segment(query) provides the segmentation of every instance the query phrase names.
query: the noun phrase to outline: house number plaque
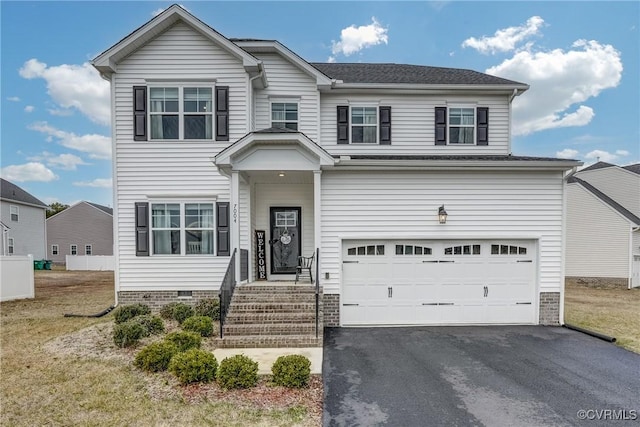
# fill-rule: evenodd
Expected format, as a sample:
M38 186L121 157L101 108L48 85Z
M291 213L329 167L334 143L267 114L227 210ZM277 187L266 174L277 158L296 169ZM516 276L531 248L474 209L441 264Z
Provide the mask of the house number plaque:
M255 230L256 238L256 252L257 280L267 280L266 265L266 249L265 230Z

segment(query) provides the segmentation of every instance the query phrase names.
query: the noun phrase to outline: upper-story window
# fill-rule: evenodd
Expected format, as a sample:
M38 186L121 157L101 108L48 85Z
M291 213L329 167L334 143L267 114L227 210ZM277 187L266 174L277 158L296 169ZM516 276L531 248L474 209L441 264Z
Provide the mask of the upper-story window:
M449 144L475 144L475 108L450 108L449 113Z
M275 128L284 128L294 130L298 130L298 104L291 102L271 102L271 126Z
M373 107L375 106L337 106L337 144L374 144L387 145L391 144L391 107L387 106Z
M488 129L489 109L486 107L464 106L453 106L449 107L435 107L435 145L488 145Z
M10 205L10 217L11 221L15 221L18 222L19 220L19 208L18 206Z
M351 107L351 143L377 143L378 126L377 113L377 107Z
M175 139L206 140L213 139L213 89L209 87L151 87L149 96L150 102L150 139L169 140Z

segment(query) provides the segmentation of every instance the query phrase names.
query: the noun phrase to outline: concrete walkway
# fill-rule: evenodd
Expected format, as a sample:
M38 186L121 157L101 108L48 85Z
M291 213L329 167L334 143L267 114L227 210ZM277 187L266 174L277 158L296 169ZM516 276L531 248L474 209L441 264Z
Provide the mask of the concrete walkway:
M311 374L322 374L323 348L319 347L313 347L309 348L217 348L213 352L219 364L225 358L239 354L243 354L258 362L258 374L271 374L271 367L278 357L286 355L299 354L308 358L311 362Z

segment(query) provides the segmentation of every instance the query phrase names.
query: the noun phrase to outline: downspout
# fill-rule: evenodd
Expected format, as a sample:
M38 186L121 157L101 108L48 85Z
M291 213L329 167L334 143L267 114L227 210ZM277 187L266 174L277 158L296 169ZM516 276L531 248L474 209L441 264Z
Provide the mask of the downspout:
M561 227L562 233L561 254L562 252L561 261L560 292L559 322L560 326L565 324L564 314L565 302L564 300L565 296L565 281L566 253L566 244L567 232L566 228L567 220L567 177L570 175L565 175L562 179L562 210ZM578 167L574 167L573 173Z
M261 61L259 64L260 68L259 73L253 77L249 77L248 88L248 96L249 106L248 111L249 115L248 120L248 126L247 133L248 133L254 130L255 124L253 120L254 113L253 90L253 83L256 79L264 77L264 69Z
M508 150L510 156L512 153L512 102L514 98L518 95L518 89L514 89L512 94L509 98L508 109L509 107L508 134L509 137Z

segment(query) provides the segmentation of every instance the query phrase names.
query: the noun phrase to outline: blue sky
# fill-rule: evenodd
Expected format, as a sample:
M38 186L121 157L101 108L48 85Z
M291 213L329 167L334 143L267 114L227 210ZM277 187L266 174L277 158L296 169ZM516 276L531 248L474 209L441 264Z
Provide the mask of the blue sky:
M310 62L391 62L475 69L530 84L532 88L514 102L513 153L519 155L576 158L590 164L598 159L622 165L640 162L640 2L618 2L251 2L181 2L186 9L227 37L276 39ZM89 65L89 61L170 5L166 2L106 2L84 1L55 2L1 1L0 6L1 23L1 174L47 203L58 201L69 205L81 199L112 206L108 86Z

